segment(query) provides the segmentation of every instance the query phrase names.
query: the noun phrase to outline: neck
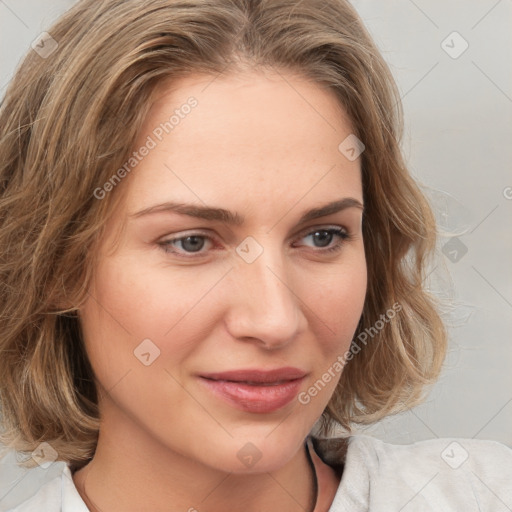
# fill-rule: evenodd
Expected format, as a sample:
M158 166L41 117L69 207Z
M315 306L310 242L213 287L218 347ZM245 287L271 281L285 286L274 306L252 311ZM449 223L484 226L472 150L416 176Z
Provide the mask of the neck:
M88 465L74 473L73 478L79 493L91 512L127 512L145 510L172 512L194 511L223 512L227 510L250 512L265 510L279 510L285 512L308 512L313 510L316 497L314 486L314 472L311 468L304 445L282 468L272 472L245 474L223 472L177 453L144 433L135 425L128 421L115 423L115 428L110 428L110 421L103 421L97 447L94 458Z

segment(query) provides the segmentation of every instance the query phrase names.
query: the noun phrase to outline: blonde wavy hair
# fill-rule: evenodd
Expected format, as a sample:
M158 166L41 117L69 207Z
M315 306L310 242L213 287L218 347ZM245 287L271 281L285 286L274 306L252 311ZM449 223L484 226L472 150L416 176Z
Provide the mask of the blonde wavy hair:
M435 249L436 227L432 208L406 168L400 148L403 121L400 98L391 73L352 5L340 0L80 0L47 31L59 46L48 56L30 49L12 80L0 108L0 317L0 399L3 428L2 442L20 451L31 451L46 440L70 466L80 467L93 456L99 431L98 397L93 372L85 352L77 310L86 298L97 248L106 222L122 196L120 187L99 201L93 194L126 160L153 99L157 84L193 73L219 74L260 67L296 72L333 91L351 119L356 135L367 146L361 157L364 203L363 233L369 284L357 335L375 324L391 305L399 302L401 309L345 367L338 386L322 417L324 431L339 424L350 432L352 424L369 424L421 401L426 387L437 379L445 356L447 335L435 297L425 290L426 266Z

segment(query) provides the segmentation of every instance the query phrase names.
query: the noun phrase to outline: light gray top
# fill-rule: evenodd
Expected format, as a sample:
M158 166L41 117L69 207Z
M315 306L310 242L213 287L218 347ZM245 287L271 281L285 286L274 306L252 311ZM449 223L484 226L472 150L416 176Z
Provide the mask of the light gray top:
M452 512L512 512L512 449L500 443L493 441L462 439L435 439L407 445L393 445L365 435L357 435L346 439L314 440L315 450L325 462L334 467L343 468L342 478L329 512L429 512L433 511ZM89 512L74 484L67 465L61 474L46 484L32 497L15 508L10 512Z

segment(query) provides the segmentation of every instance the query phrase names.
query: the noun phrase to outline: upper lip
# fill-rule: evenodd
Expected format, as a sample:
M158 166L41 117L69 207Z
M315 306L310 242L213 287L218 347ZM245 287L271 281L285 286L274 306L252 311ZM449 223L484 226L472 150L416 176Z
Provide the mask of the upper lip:
M201 377L212 380L219 380L235 382L243 382L268 383L294 380L302 378L308 373L304 371L293 367L285 367L271 370L255 369L244 369L221 372L209 373L204 373L200 375Z

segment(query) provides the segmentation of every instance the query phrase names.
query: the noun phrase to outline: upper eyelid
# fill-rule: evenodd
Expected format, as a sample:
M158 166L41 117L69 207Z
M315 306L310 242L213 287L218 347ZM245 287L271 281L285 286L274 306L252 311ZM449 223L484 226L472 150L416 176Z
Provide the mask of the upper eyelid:
M190 229L176 235L169 235L169 238L163 237L162 242L169 241L173 241L180 240L189 236L203 236L207 238L214 240L219 237L213 235L208 232L201 229ZM310 234L316 230L343 229L347 234L351 232L347 227L342 225L328 224L320 225L306 227L299 231L297 234L293 235L294 237L306 235Z
M315 226L310 226L305 228L298 232L296 236L304 234L310 234L316 230L319 231L333 229L341 229L348 233L351 231L345 226L343 225L328 224L323 225Z

